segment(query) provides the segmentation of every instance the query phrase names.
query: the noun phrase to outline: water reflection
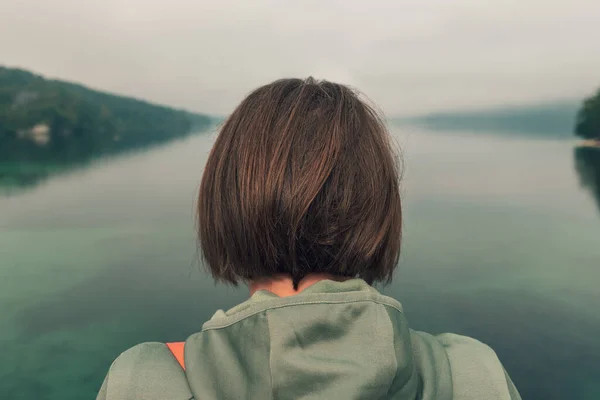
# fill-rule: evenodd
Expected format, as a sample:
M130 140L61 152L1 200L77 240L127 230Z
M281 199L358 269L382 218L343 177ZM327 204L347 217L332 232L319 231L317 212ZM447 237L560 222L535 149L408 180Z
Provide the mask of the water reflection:
M16 195L33 188L51 178L87 168L98 160L110 158L122 155L146 151L151 148L162 146L172 141L181 140L187 137L187 134L179 137L162 140L155 140L144 143L136 143L107 150L93 149L77 149L77 151L66 152L64 147L58 146L48 148L46 152L41 155L33 153L33 157L27 157L20 161L7 161L0 157L0 196L9 196Z
M600 148L584 147L577 147L574 151L574 155L575 165L579 178L580 185L588 190L594 196L599 212L600 210Z
M48 178L70 171L78 169L91 163L91 158L88 160L54 163L5 163L0 165L0 195L6 196L15 195L32 188L47 180Z

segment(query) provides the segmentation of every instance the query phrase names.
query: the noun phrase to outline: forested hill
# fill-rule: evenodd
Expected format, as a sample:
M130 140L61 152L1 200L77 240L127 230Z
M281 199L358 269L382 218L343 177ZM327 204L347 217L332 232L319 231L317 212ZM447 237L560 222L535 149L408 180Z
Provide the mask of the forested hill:
M481 133L492 132L522 136L567 138L572 137L576 116L581 102L568 100L552 103L492 108L483 110L444 112L434 113L411 118L399 119L395 122L412 124L435 130L452 131L472 131Z
M183 136L195 129L201 129L211 123L211 118L134 99L96 91L77 84L44 78L24 70L0 67L0 162L49 161L55 162L84 160L94 156L143 146Z

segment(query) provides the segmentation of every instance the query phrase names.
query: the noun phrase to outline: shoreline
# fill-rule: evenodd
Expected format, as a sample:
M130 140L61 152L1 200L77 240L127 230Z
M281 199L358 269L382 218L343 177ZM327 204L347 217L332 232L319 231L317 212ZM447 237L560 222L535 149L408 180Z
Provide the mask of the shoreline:
M595 148L600 149L600 139L588 139L580 142L577 146L578 147L591 148Z

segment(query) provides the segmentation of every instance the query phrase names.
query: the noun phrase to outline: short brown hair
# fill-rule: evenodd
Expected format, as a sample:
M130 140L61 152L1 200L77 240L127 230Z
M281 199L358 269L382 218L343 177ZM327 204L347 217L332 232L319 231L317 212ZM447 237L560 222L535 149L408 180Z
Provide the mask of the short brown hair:
M375 110L360 99L358 93L344 85L308 78L279 80L259 88L248 95L225 122L210 153L200 185L198 205L198 230L200 247L209 270L216 280L235 284L281 274L291 274L295 287L309 273L322 273L361 278L370 283L377 281L390 281L399 258L401 237L401 207L397 158L384 122Z

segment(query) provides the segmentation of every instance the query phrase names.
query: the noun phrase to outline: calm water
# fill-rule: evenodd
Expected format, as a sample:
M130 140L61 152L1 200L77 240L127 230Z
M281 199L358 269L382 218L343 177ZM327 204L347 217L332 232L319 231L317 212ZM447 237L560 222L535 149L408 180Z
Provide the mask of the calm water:
M471 335L494 347L525 399L600 399L600 215L600 154L576 156L572 141L530 139L486 134L435 133L403 128L396 136L403 149L405 166L403 184L405 231L402 261L395 283L383 290L402 301L413 328L437 332L451 331ZM0 198L0 341L0 399L93 399L112 359L126 348L142 341L177 341L196 331L219 308L229 308L247 296L244 290L217 286L200 271L194 239L193 222L194 197L214 133L204 133L154 149L103 160L52 176L41 184Z

